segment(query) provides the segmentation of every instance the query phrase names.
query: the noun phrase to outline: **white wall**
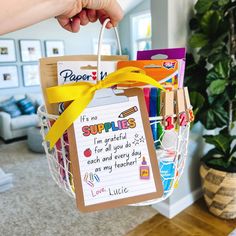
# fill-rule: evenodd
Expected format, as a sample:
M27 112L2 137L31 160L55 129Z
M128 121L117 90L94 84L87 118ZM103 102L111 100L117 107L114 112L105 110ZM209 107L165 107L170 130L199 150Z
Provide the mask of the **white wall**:
M186 47L189 33L189 21L192 13L195 0L151 0L152 26L152 42L153 48L163 48ZM163 202L154 206L158 210L167 216L172 217L181 210L189 205L201 195L199 169L200 159L203 155L204 149L205 148L201 136L202 130L201 126L197 126L190 134L189 153L185 168L185 170L178 187L170 198Z
M55 19L51 19L35 25L15 32L0 36L2 38L14 39L16 43L17 49L17 54L18 62L16 63L7 63L7 65L11 64L15 65L16 64L18 67L20 78L20 87L13 89L0 89L0 95L9 94L17 94L29 92L40 92L40 86L32 87L24 87L23 83L22 74L22 70L21 66L24 64L20 60L19 50L19 46L18 39L37 39L41 40L44 55L45 55L44 44L44 40L64 40L65 44L66 55L83 54L93 54L93 39L98 39L98 36L101 25L98 23L90 24L85 27L81 27L80 33L74 33L68 32L61 28ZM108 29L105 33L104 38L109 39L115 39L113 31L108 31ZM0 63L1 66L6 63Z
M131 41L132 35L131 20L131 16L134 15L138 14L138 13L150 10L150 0L144 0L143 2L133 9L127 14L125 16L119 26L119 34L120 36L122 49L128 49L128 51L130 54L130 55L135 57L137 55L132 55L132 39Z
M188 24L190 17L193 12L193 8L195 0L152 0L151 3L152 20L153 48L161 48L181 47L186 46L188 37L189 30Z

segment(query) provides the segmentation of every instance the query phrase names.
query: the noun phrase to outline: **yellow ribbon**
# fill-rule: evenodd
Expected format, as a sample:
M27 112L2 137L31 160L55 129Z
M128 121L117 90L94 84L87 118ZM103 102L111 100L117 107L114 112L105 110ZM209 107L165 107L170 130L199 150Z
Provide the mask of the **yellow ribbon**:
M88 82L83 82L63 85L47 88L47 97L49 103L58 103L62 102L73 101L71 103L59 117L56 121L52 126L45 138L50 144L50 149L52 148L63 134L73 123L77 119L93 98L96 91L100 89L107 88L120 84L134 84L139 82L151 85L165 91L165 90L157 81L150 77L145 74L145 71L135 67L126 67L109 74L103 81L99 81L97 84L92 84Z

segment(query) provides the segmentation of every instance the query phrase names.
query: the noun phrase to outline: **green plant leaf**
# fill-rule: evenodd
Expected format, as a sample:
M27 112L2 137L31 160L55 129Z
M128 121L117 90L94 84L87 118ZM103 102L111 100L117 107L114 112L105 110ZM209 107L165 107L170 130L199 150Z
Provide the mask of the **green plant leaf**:
M220 79L220 77L214 70L210 70L206 77L206 81L208 85L209 83L209 85L214 81Z
M204 126L207 129L212 130L210 129L220 128L226 125L227 125L228 119L228 115L224 108L215 106L216 107L204 107L200 110L198 114L198 118Z
M207 44L209 40L206 35L200 33L196 33L195 35L194 33L190 39L189 43L192 48L199 48L203 47Z
M225 90L227 83L227 82L228 81L219 79L214 81L210 84L209 89L209 91L211 95L217 95L222 94Z
M216 64L220 61L229 59L228 58L228 56L225 51L224 47L218 49L221 51L214 50L216 51L212 54L208 56L208 62L211 64Z
M213 2L212 0L208 1L210 0L198 0L196 4L195 5L195 11L196 9L197 13L202 14L206 12L208 10L209 10L213 3Z
M231 162L221 154L219 153L217 149L212 149L200 160L205 163L208 167L216 169L223 171L235 173L236 171L236 160L234 156L231 161Z
M236 144L232 149L230 154L231 156L235 154L236 152Z
M218 158L223 157L223 155L218 149L214 148L215 149L211 149L210 152L209 150L207 154L203 156L201 160L205 163L207 164L209 160L213 159L214 158Z
M198 108L199 110L203 105L205 101L205 99L200 93L196 92L190 92L190 96L191 104L195 110L196 109Z
M219 135L214 136L212 135L208 135L202 136L205 138L205 142L211 144L215 146L217 150L223 153L226 153L229 147L228 143L229 143L227 139L226 139L224 135L219 134Z
M228 124L228 114L226 110L221 106L222 107L214 106L216 107L212 107L212 112L213 112L216 125L216 127L222 128L224 126Z
M218 2L219 6L223 6L229 3L229 0L218 0Z
M213 36L214 36L218 29L219 23L221 19L221 16L219 12L212 10L208 11L207 11L202 18L200 24L201 24L201 28L205 34L209 35L210 37Z
M230 59L228 58L223 61L218 62L214 67L214 68L216 72L216 73L220 74L218 75L221 76L222 79L227 79L229 77L230 69Z
M213 160L209 160L208 163L209 164L210 164L214 166L223 167L225 169L229 168L230 164L230 163L222 159L211 159Z
M228 99L228 96L226 92L221 93L223 94L217 95L209 95L208 98L209 105L213 107L220 107L220 106L224 107L228 101L229 97Z
M211 63L216 64L216 62L228 59L231 57L227 54L228 52L228 50L225 45L224 41L228 34L223 34L219 36L218 32L210 39L209 37L210 42L200 49L198 53L199 55L204 57L207 58L208 62Z
M202 136L205 138L205 142L206 142L215 146L216 149L221 153L225 155L225 158L229 158L230 155L231 145L234 139L235 141L236 137L236 136L233 136L220 133L220 134L214 136L212 135L208 135ZM229 155L228 157L226 156Z

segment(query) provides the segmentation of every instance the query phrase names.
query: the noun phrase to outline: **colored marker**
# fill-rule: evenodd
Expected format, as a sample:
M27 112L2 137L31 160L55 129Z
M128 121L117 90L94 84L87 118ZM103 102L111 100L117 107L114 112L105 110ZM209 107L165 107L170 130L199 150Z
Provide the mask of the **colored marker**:
M144 91L144 95L147 108L148 112L149 115L150 113L150 88L144 88L143 91Z
M158 88L157 93L157 116L160 116L161 108L161 92ZM158 124L158 135L159 139L162 139L162 136L163 130L162 126L159 122ZM160 143L156 143L159 145L160 145Z
M157 117L157 101L158 95L157 88L151 88L150 95L150 117ZM151 126L154 142L158 140L158 123L156 123L155 122L157 121L152 121L151 120ZM153 123L154 123L156 124L152 124Z

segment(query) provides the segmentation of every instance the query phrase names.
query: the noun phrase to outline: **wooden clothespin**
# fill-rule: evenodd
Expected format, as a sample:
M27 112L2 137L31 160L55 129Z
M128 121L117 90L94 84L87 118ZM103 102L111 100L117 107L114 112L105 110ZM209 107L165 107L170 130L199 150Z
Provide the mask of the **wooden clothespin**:
M188 117L186 113L187 108L186 107L185 99L184 94L184 89L181 88L181 89L176 90L175 96L176 98L176 113L179 125L182 126L186 126L188 122Z
M161 102L163 106L162 113L163 119L164 117L164 122L165 130L169 130L174 129L174 91L168 91L166 92L162 92L161 95Z
M189 123L190 122L194 121L194 116L192 108L190 101L190 99L188 89L187 87L184 87L184 94L185 102L186 110L188 118Z

